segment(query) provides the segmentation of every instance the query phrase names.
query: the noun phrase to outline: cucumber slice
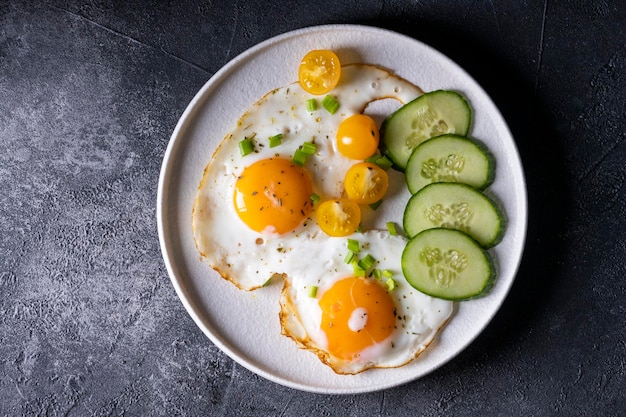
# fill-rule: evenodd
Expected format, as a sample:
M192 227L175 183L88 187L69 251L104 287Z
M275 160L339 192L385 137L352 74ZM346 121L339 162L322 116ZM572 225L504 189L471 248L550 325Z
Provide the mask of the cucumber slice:
M424 187L410 198L404 211L403 224L405 232L408 237L412 237L424 230L434 228L440 228L457 229L468 234L486 248L492 247L499 242L502 236L504 220L500 211L494 202L482 193L468 185L459 183L433 183Z
M495 280L495 269L493 261L489 254L473 239L463 232L449 229L436 228L423 231L411 239L407 244L402 255L401 262L403 273L409 284L418 290L431 296L451 300L467 300L483 294L491 288Z
M466 100L458 93L447 90L437 90L425 94L404 105L389 116L383 123L381 127L381 149L394 163L394 167L399 170L404 171L409 158L413 150L422 142L432 137L450 133L455 133L463 136L468 133L471 121L471 109Z
M493 182L495 174L495 160L485 147L466 137L453 134L446 134L429 139L417 146L410 156L406 168L406 181L410 192L414 194L426 185L436 182L455 182L464 183L481 190L485 188Z

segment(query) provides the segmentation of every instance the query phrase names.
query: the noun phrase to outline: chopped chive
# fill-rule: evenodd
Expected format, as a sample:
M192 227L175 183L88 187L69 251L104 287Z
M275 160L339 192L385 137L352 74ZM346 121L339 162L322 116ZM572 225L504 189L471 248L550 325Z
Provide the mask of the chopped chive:
M315 193L311 194L310 198L313 204L313 205L317 204L320 200L321 199L319 195Z
M377 279L380 279L382 275L382 273L380 269L374 269L372 272L372 276Z
M339 103L336 99L336 98L330 95L326 95L322 101L322 106L331 114L335 114L339 107Z
M392 236L398 235L397 234L396 224L393 222L386 222L386 225L387 229Z
M311 142L304 142L301 148L303 153L304 153L307 155L312 155L316 152L317 148L315 144Z
M262 287L264 287L268 286L271 282L272 278L270 276L269 280L268 278L267 281L264 281L266 282L262 284Z
M376 261L374 257L369 254L367 254L363 259L358 262L359 267L366 271L368 270L373 266Z
M360 261L354 260L352 261L353 273L355 277L365 277L366 273L366 270L360 266Z
M254 150L254 145L251 139L247 138L245 138L239 142L239 148L241 155L241 156L245 156L253 152Z
M307 159L308 155L301 150L303 149L297 148L293 156L292 160L295 164L299 166L303 166Z
M317 101L315 98L311 98L311 99L306 100L306 108L308 112L313 112L317 110Z
M377 210L382 203L384 201L381 199L376 202L369 205L370 208L372 208L372 210Z
M354 259L355 255L355 253L349 250L344 259L344 263L347 264L351 264Z
M311 142L304 142L302 146L297 149L296 150L292 159L293 162L300 166L303 166L308 156L312 155L316 152L317 148L315 144Z
M282 142L283 135L280 133L279 134L272 136L269 139L269 144L270 148L276 147L277 146L281 144Z
M394 278L388 278L386 282L385 283L386 286L388 291L390 292L394 290L396 288L396 284L395 280L392 279Z
M382 271L382 275L388 278L391 278L393 276L393 272L387 269L386 269Z
M349 250L355 253L361 252L360 251L360 245L358 241L353 239L348 239L348 243L347 246Z
M387 170L392 167L393 163L387 156L383 155L382 155L377 158L375 162L378 166L384 170Z
M376 153L366 159L365 158L365 162L373 163L377 165L385 171L392 167L393 163L387 156Z
M309 297L314 298L316 297L318 288L317 286L311 286L309 289L309 294L308 292Z

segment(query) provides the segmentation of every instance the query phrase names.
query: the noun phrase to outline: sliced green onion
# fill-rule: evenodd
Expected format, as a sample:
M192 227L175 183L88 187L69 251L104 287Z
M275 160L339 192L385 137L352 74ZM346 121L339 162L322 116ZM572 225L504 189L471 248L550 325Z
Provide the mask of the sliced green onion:
M388 291L390 292L394 290L396 288L396 284L395 280L392 279L394 278L388 278L386 282L385 283L386 286Z
M374 269L372 272L372 276L377 279L380 279L382 275L382 271L379 269Z
M387 269L386 269L382 271L382 275L388 278L391 278L393 276L393 272Z
M386 225L387 229L392 236L398 235L397 234L396 224L393 222L386 222Z
M308 296L312 298L315 298L317 294L318 287L316 286L311 286L309 289Z
M317 204L320 200L321 199L319 195L315 193L311 194L310 198L313 204L313 205Z
M360 251L360 245L358 241L353 239L348 239L348 243L347 246L349 250L355 253L361 252Z
M317 148L315 144L311 142L304 142L302 146L297 149L294 153L292 160L294 163L300 166L303 166L308 156L312 155L316 152Z
M262 287L266 287L267 286L271 283L272 278L270 277L266 282L262 284Z
M373 266L376 261L374 257L369 254L368 253L365 257L358 262L359 267L366 271L373 267Z
M351 264L354 259L355 255L355 253L349 250L344 259L344 263L347 264Z
M393 163L387 156L376 153L365 160L365 162L373 163L377 165L385 171L392 167Z
M241 156L245 156L253 152L254 150L254 145L251 139L247 138L245 138L239 142L239 148L241 155Z
M355 277L365 277L366 273L366 269L362 268L360 264L362 262L355 260L354 259L351 263L353 268L353 273Z
M272 136L269 139L269 144L270 148L276 147L282 143L282 139L283 137L282 133L279 133L279 134Z
M301 150L303 149L298 148L294 153L292 160L295 164L299 166L303 166L307 159L308 155Z
M330 114L334 114L338 109L339 107L339 103L336 99L336 98L330 95L326 95L322 101L322 105Z
M375 163L381 168L386 171L387 170L392 167L393 163L387 156L383 155L381 155L376 159Z
M382 204L383 200L381 199L376 202L369 205L372 210L377 210L380 206Z
M316 152L317 148L315 144L311 142L304 142L301 148L303 153L304 153L307 155L312 155Z
M317 110L317 101L315 98L311 98L311 99L306 100L306 110L309 112L313 112Z

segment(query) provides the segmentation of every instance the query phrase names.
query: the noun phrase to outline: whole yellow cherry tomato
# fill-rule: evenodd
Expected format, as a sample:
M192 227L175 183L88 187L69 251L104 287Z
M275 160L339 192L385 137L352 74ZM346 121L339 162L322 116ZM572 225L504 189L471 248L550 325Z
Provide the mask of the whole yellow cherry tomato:
M364 114L355 114L343 120L339 125L336 136L338 151L347 158L358 160L363 160L373 155L376 151L378 147L380 139L379 129L375 121L370 117Z

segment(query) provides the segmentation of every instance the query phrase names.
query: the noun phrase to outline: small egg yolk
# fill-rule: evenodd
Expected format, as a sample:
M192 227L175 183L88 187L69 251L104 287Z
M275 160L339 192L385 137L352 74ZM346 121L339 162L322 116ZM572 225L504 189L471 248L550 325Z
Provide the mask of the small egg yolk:
M326 333L328 344L328 352L338 358L346 360L354 360L358 358L363 350L370 346L380 343L390 336L394 329L396 321L395 312L395 304L385 289L374 280L360 277L351 277L340 280L336 283L321 296L319 303L322 313L321 329Z
M312 192L312 182L307 172L289 160L282 158L268 158L257 162L245 168L236 181L234 197L234 205L237 213L246 225L256 232L285 234L299 226L312 210L312 203L310 199Z

